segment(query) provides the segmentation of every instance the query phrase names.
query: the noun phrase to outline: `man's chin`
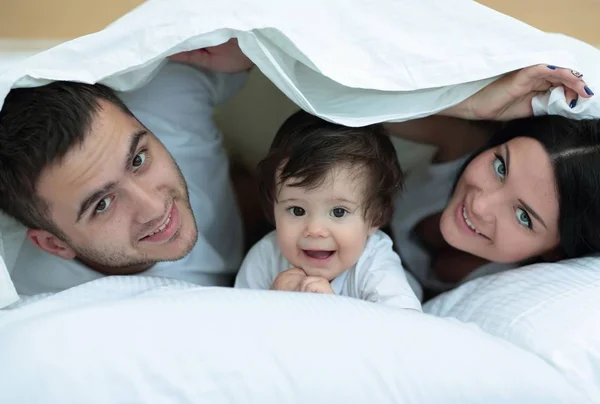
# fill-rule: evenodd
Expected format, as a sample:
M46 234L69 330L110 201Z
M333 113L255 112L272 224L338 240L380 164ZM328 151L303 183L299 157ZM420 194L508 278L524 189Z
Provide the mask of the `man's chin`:
M162 245L142 245L138 244L130 254L124 252L100 253L80 248L73 248L77 253L75 259L91 269L105 275L134 275L143 273L159 262L168 261L178 261L186 257L192 250L196 244L198 237L197 227L194 225L186 231L185 227L178 230L176 236L169 243Z
M166 252L160 256L154 256L155 262L168 261L178 261L186 257L192 250L196 244L198 237L198 232L194 229L193 233L184 238L180 236L175 240L168 246L170 251ZM156 249L154 249L153 253L156 253Z
M108 276L131 275L135 275L140 274L146 271L154 265L157 261L147 261L122 265L116 264L118 263L104 264L99 262L82 256L77 256L75 259L94 271Z

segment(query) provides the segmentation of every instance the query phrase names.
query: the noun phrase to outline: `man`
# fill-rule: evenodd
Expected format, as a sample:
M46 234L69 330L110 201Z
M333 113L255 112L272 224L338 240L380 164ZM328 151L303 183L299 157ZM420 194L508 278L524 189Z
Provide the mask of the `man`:
M224 101L241 87L251 63L233 40L219 46L177 55L172 59L213 70L211 72L170 61L145 88L118 95L104 86L58 81L42 87L11 90L0 113L0 210L26 226L28 243L24 243L16 258L12 277L19 294L54 292L106 275L144 274L177 278L205 285L229 285L239 266L242 252L242 235L240 219L228 174L227 158L221 144L221 135L212 121L213 107Z

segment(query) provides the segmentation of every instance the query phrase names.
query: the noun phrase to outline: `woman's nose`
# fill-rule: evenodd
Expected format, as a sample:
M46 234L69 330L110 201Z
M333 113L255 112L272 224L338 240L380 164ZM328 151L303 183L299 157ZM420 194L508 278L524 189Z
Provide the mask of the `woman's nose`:
M479 191L475 196L472 201L471 209L473 214L477 216L481 220L486 221L490 221L493 219L494 215L498 208L498 205L501 200L501 196L500 192L496 191Z

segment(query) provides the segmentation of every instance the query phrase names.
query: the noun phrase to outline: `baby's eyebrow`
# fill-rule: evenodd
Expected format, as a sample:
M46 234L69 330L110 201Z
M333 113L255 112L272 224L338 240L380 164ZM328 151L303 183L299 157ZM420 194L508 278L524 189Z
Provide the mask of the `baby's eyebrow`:
M277 202L281 203L298 202L303 201L303 200L296 198L285 198L287 199L282 199Z
M333 198L329 199L329 202L344 203L352 204L356 205L360 204L357 201L351 200L344 198Z

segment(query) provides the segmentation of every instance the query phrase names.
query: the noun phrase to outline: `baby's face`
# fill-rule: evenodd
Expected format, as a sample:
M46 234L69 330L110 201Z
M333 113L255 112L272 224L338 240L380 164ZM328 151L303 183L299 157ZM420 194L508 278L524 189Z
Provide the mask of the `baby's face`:
M278 239L282 253L292 265L303 270L310 276L321 276L331 281L356 263L363 252L368 236L374 233L377 229L364 219L363 201L364 189L364 176L358 171L343 167L337 167L330 172L321 185L313 189L289 186L295 182L292 180L280 185L274 210Z

